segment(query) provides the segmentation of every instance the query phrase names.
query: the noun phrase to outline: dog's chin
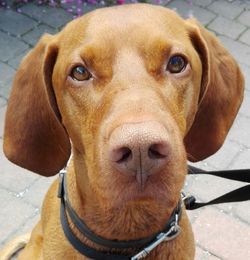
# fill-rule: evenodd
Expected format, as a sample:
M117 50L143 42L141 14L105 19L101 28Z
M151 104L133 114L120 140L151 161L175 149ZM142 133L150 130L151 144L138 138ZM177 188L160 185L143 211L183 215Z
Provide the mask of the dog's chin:
M171 185L171 183L165 182L160 178L156 179L150 176L143 186L136 180L136 178L132 176L123 182L119 180L119 183L113 183L112 190L112 196L109 200L114 208L121 208L126 207L131 205L140 207L144 205L148 205L150 203L161 206L168 207L172 206L176 202L180 196L180 192L178 192L175 185Z

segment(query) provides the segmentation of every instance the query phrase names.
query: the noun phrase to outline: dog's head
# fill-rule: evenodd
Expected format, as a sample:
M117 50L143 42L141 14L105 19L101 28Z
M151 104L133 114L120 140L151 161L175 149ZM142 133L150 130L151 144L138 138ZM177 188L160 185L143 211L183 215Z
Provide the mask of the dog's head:
M16 164L42 175L49 176L56 174L66 163L73 147L75 171L92 187L99 198L108 201L130 199L147 200L151 198L163 200L170 205L175 205L184 180L187 159L194 161L201 160L216 152L221 146L241 104L243 94L243 78L238 66L231 56L214 37L193 19L183 20L174 12L162 7L140 4L100 9L73 21L55 36L44 35L33 50L24 58L17 72L8 105L4 138L4 150L7 157Z

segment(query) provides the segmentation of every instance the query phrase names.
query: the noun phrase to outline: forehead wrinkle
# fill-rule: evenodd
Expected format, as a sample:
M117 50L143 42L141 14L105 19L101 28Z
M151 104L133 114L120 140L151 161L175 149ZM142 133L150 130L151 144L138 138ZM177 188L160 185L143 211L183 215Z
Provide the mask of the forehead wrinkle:
M105 53L104 53L101 51L95 46L91 44L87 45L85 45L81 48L80 53L80 57L88 63L92 63L94 61L98 59L102 60Z
M145 58L145 67L146 65L148 71L152 73L157 73L157 74L161 73L163 64L169 54L171 50L172 45L168 43L165 39L163 39L152 42L149 46L148 44L145 49L142 51L144 52L143 55Z
M107 77L111 76L112 72L112 68L111 64L113 63L114 57L114 53L110 51L108 47L101 44L98 44L93 42L89 43L85 45L83 45L80 49L79 54L78 54L88 67L92 69L100 77Z
M160 34L158 35L152 36L144 39L144 41L143 45L139 46L140 52L142 52L143 55L148 56L154 56L165 53L168 53L172 45L167 36L163 34L162 35Z

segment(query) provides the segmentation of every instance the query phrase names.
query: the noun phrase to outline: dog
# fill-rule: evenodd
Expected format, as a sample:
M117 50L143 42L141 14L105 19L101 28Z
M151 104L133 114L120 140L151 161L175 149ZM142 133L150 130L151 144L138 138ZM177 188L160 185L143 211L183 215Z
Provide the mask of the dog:
M125 259L139 259L143 256L147 259L194 259L195 247L192 229L181 201L181 192L187 172L187 161L200 161L215 153L222 145L238 111L243 98L244 79L236 61L215 37L193 18L184 20L173 11L163 7L146 4L133 4L96 10L70 22L63 30L54 36L45 34L23 60L15 76L6 114L4 137L4 151L8 159L18 165L44 176L53 176L65 167L72 153L63 182L61 176L52 184L44 200L40 220L33 230L27 244L20 254L19 259L117 259ZM64 218L71 233L78 241L97 253L97 258L81 252L64 229L60 219L61 199L56 195L67 189L67 199L76 215L84 222L92 235L113 244L136 242L158 234L150 243L133 248L113 248L93 241L79 230L66 209ZM168 234L161 232L173 217ZM166 235L163 242L159 242L162 234ZM4 249L10 256L11 247Z

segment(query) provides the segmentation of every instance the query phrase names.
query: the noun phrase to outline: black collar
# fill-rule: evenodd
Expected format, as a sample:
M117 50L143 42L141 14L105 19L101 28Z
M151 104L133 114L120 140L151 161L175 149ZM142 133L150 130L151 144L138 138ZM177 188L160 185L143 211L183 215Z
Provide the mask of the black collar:
M89 229L82 219L81 220L74 210L71 205L67 194L66 183L66 171L62 170L59 175L60 177L59 185L58 196L61 200L60 218L64 233L68 240L74 248L78 251L83 255L92 259L101 260L129 260L129 259L133 260L140 259L147 256L151 251L161 243L165 241L169 241L177 237L180 232L179 221L181 216L182 208L182 204L180 200L177 206L174 210L170 218L165 226L162 231L149 237L137 240L124 241L112 240L108 240L95 234L94 232ZM137 249L138 253L134 255L121 255L110 253L98 251L95 249L88 246L84 243L74 234L69 225L68 218L72 219L71 220L74 225L79 231L82 234L88 239L93 242L99 245L113 249ZM67 216L66 211L69 215Z
M126 241L108 240L104 238L100 237L93 233L79 217L71 206L67 194L65 173L67 172L63 170L59 174L60 178L58 196L61 200L60 218L64 233L68 240L74 248L82 254L92 259L101 260L133 260L140 259L146 256L157 246L164 241L168 241L174 239L180 233L179 220L181 216L182 206L181 199L174 210L170 218L162 231L149 237L143 239ZM186 208L190 210L202 207L208 205L230 202L243 201L249 200L250 189L250 185L246 185L236 190L230 192L206 203L200 203L195 201L195 197L183 195L183 202ZM67 211L69 217L74 225L79 231L82 234L91 241L99 245L112 249L137 249L138 253L134 256L120 255L98 251L88 246L78 239L72 231L68 221L66 211ZM208 174L228 179L241 181L243 182L250 183L250 169L221 171L205 171L189 165L189 174Z

